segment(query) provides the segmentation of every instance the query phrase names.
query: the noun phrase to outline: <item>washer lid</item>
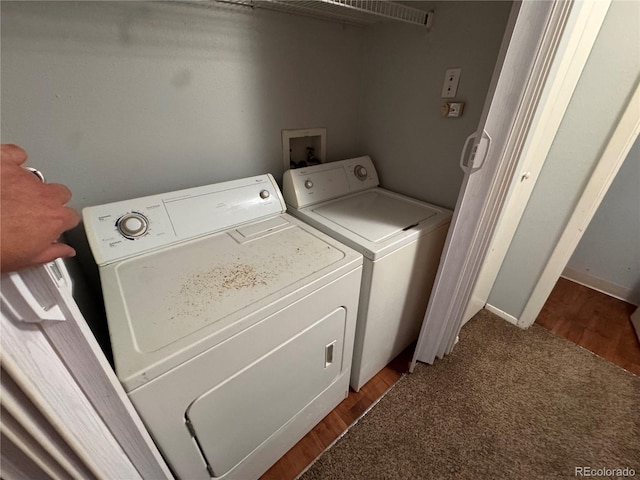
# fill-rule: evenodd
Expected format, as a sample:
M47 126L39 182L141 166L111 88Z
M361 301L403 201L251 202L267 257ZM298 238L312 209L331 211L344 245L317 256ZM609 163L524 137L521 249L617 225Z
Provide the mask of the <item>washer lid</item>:
M401 198L384 194L381 190L370 190L361 194L341 199L312 209L317 214L370 242L379 243L403 231L407 231L427 219L435 216L440 212L425 204L416 202L408 202L406 198Z
M442 228L448 228L453 212L447 209L380 188L377 187L318 204L298 209L290 208L292 214L361 253L374 262L423 236Z
M199 352L237 333L259 319L249 318L257 311L276 310L283 307L281 300L293 293L308 294L306 287L317 288L317 281L344 267L351 269L362 263L362 256L323 234L285 214L264 221L167 248L104 267L100 270L116 369L119 377L128 391L163 373Z

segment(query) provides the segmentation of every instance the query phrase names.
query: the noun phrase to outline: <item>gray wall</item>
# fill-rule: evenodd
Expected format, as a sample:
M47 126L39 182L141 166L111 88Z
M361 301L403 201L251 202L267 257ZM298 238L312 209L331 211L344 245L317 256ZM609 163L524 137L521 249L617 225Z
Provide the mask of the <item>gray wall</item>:
M63 181L75 192L71 204L75 208L269 172L282 177L281 129L287 128L327 127L329 159L343 158L357 153L363 29L268 11L216 4L209 8L159 2L2 2L2 141L20 144L30 153L32 163L42 169L52 181Z
M413 25L393 24L363 28L298 16L213 3L211 8L159 2L2 2L2 111L1 124L2 142L18 143L28 151L31 163L44 171L50 181L65 182L75 193L70 205L76 208L268 172L280 179L282 172L281 129L326 126L328 161L370 153L379 166L382 186L451 208L455 203L463 174L457 166L461 143L476 128L511 4L507 2L411 2L413 6L437 10L432 31ZM440 94L445 70L450 67L463 67L457 99L467 102L462 118L442 119ZM83 244L81 232L72 232L71 241Z
M636 305L640 305L640 138L638 138L628 155L567 265L566 276L625 300Z
M161 2L1 2L1 141L19 144L30 154L30 164L39 167L50 181L66 183L74 193L70 206L78 208L269 172L280 180L282 172L281 129L327 127L327 161L368 154L379 164L382 186L448 207L454 207L462 179L457 160L464 138L476 128L511 4L507 2L410 2L414 6L437 9L432 31L406 24L360 27L271 11L212 3L207 7ZM464 115L458 119L440 118L440 93L446 67L463 67L458 98L466 103ZM87 283L99 299L98 275L81 225L66 236L78 252L79 268L89 279L76 281L77 286Z
M459 166L459 157L466 137L477 129L478 124L511 7L511 2L457 2L410 2L423 9L435 8L433 27L430 32L397 24L391 24L369 29L366 34L364 73L362 96L362 120L361 141L365 152L371 155L379 172L383 187L426 201L454 209L464 173ZM455 100L465 102L463 114L460 118L443 118L439 110L444 100L440 97L446 69L455 67L463 68Z
M626 106L640 76L640 2L613 1L568 108L489 297L489 304L517 318L520 316L572 212L619 117Z
M326 126L330 161L357 154L363 28L272 12L215 4L210 8L160 2L2 2L1 141L19 144L28 151L30 164L43 170L49 181L66 183L74 193L70 206L77 208L270 172L278 178L282 175L281 129ZM65 235L79 255L68 263L73 273L76 297L94 333L108 355L106 330L101 311L101 294L97 269L81 225Z

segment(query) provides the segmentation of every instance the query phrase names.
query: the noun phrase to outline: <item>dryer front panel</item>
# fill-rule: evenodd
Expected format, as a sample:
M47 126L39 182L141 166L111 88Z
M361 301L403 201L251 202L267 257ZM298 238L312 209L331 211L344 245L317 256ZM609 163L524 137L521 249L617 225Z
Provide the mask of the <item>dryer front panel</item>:
M322 286L312 293L272 314L252 322L250 327L205 351L166 373L129 392L129 396L158 446L177 477L183 480L208 480L213 476L222 480L257 478L282 456L341 401L345 398L348 390L362 269L360 265L338 279Z
M251 365L211 389L192 403L186 413L186 418L190 421L200 449L215 477L224 475L295 416L332 384L341 371L343 336L345 330L346 312L344 308L340 308L295 337L279 346Z

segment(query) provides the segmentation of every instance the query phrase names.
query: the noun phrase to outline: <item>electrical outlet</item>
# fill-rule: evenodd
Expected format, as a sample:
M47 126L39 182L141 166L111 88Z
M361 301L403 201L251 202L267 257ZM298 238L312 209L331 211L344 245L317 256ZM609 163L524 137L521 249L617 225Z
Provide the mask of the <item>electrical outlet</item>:
M441 113L443 117L461 117L464 106L464 102L444 102L441 107Z
M447 116L450 117L460 117L462 114L464 103L462 102L448 102L448 111Z
M454 98L456 95L461 73L461 68L454 68L450 69L447 69L445 75L443 87L441 95L442 98Z

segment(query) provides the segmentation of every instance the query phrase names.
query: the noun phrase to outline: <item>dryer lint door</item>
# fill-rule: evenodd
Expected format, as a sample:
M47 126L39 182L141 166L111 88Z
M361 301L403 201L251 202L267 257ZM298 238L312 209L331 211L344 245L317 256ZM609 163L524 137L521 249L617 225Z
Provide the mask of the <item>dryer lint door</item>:
M224 381L216 385L193 402L186 411L186 417L212 477L221 477L234 468L284 425L299 414L322 392L329 387L340 373L342 365L344 332L346 327L346 310L341 307L277 347Z

